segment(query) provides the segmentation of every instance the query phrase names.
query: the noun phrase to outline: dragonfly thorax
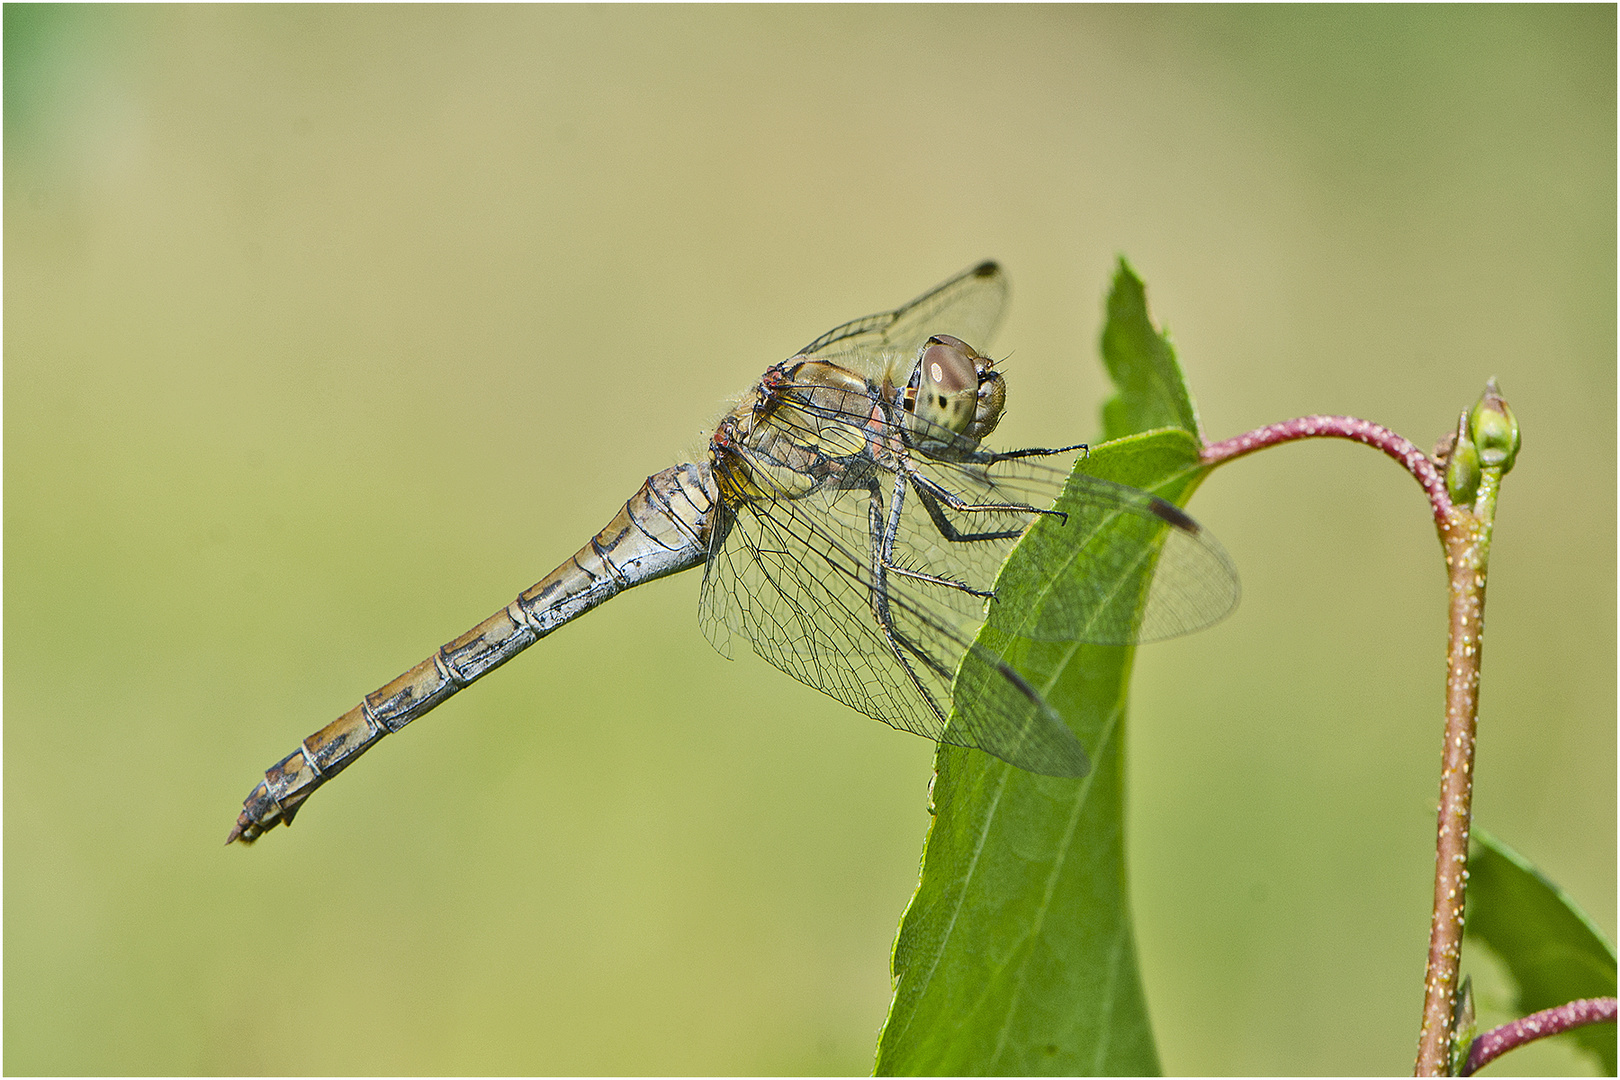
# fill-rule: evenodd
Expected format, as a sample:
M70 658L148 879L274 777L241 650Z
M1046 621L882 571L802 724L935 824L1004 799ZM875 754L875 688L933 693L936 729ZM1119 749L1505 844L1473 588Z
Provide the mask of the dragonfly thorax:
M763 498L798 498L820 489L864 486L868 466L891 470L910 450L938 460L968 460L1001 419L1006 388L992 361L959 339L948 335L934 335L917 352L908 374L896 358L862 371L801 355L770 368L743 401L721 421L710 441L710 464L723 496L731 504Z
M710 440L710 464L723 497L730 503L759 499L798 498L829 485L840 486L870 448L874 430L885 429L867 380L837 365L796 358L770 368L751 393L723 419Z

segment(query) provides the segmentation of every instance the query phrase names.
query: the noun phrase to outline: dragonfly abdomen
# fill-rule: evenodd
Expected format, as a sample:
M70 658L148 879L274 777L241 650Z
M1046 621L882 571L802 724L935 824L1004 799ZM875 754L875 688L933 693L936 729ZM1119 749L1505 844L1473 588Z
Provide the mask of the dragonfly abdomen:
M707 464L682 464L652 475L611 521L576 554L510 604L373 693L342 716L303 741L298 750L273 766L249 796L227 841L251 842L277 823L289 823L307 797L387 734L394 733L554 630L629 587L702 564L707 554L711 512L717 493Z

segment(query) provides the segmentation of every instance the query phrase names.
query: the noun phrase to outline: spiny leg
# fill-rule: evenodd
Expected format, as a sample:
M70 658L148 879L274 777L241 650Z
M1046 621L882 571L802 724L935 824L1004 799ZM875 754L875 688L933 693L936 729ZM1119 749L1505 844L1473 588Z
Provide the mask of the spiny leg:
M885 569L890 573L933 584L954 589L976 597L988 599L995 595L992 591L976 589L964 583L948 578L907 569L894 564L886 564Z
M939 738L943 739L951 728L945 712L921 681L905 654L908 653L947 684L953 681L955 674L940 661L894 626L885 589L875 588L873 594L873 611L891 651L940 724ZM895 569L886 565L895 539L906 490L906 477L897 474L895 489L885 529L881 536L874 534L874 565L889 570ZM980 659L1038 708L1042 703L1040 697L1024 678L1002 658L981 654L976 646L971 646ZM874 482L870 489L871 497L869 520L875 527L881 518L881 502L879 490ZM985 748L978 740L961 741L964 733L959 731L952 742Z
M1085 456L1089 456L1089 444L1076 444L1071 446L1059 448L1026 448L1017 450L996 452L992 451L986 452L987 461L981 462L991 464L1002 461L1013 460L1030 457L1051 456L1077 451L1085 451Z
M993 598L993 592L974 588L964 583L948 577L909 569L898 565L892 561L892 549L898 533L908 479L914 481L918 479L915 473L896 472L895 487L887 520L882 527L882 568L891 573L943 587L951 588L982 599ZM1016 537L1018 532L961 537L934 503L919 487L919 494L936 526L949 539L997 539ZM878 489L874 483L869 489L872 493L871 527L877 527L880 506Z
M918 483L916 489L920 501L940 535L948 541L960 543L1013 539L1021 535L1024 529L1018 529L971 533L961 532L944 514L939 500Z
M907 474L910 481L924 499L925 506L929 506L928 496L957 512L964 513L997 512L1055 516L1066 523L1068 514L1054 509L1043 509L1019 503L968 503L935 481L913 470ZM930 515L947 539L964 541L1013 538L1022 534L1022 529L980 534L958 534L943 517L936 506L930 506Z
M916 656L935 672L946 679L950 677L939 664L901 634L894 625L887 590L887 573L893 568L890 561L905 490L905 477L897 472L895 489L887 521L883 512L881 491L875 481L869 487L869 525L872 548L873 580L871 592L871 609L890 651L939 723L942 734L948 719L906 658L907 651Z

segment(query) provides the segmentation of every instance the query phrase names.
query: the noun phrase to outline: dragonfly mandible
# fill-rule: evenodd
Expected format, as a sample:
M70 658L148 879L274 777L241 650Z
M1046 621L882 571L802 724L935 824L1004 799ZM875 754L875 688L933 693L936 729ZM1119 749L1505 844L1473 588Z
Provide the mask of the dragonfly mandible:
M310 794L370 748L548 634L629 587L702 565L699 624L725 656L738 636L780 670L875 719L935 740L982 750L1033 773L1073 777L1090 769L1086 751L1058 714L1006 660L974 638L994 599L995 576L1014 543L1042 517L1107 539L1075 548L1066 571L1084 584L1074 599L1046 605L1016 633L1038 639L1125 645L1188 633L1222 619L1238 601L1237 574L1220 544L1179 508L1152 494L1053 466L1084 445L996 452L982 445L1002 417L1007 385L994 360L979 352L999 324L1008 290L1000 265L985 261L898 309L844 323L769 370L715 427L704 460L679 464L650 476L605 528L567 561L495 614L371 694L271 768L250 794L227 841L251 842L278 823L289 824ZM1081 485L1084 524L1051 508L1066 482ZM1121 585L1147 565L1155 572L1144 602L1120 602ZM969 683L973 688L953 712L953 688Z

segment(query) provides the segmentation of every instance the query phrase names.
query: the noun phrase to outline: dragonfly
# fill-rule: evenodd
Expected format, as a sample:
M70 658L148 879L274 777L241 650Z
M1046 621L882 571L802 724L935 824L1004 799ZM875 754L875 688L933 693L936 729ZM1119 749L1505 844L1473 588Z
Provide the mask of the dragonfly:
M874 719L937 741L980 750L1036 774L1077 778L1090 770L1086 749L1052 706L978 630L997 603L996 578L1010 550L1034 527L1073 532L1058 568L1069 584L1012 624L1007 637L1124 645L1187 634L1222 619L1238 602L1237 571L1219 543L1180 508L1153 494L1058 467L1086 445L994 451L983 444L1006 410L1006 377L984 352L1006 306L1007 278L997 262L981 262L898 309L843 323L769 369L715 426L703 457L656 472L585 547L509 604L370 695L269 769L247 799L226 842L252 842L277 824L289 824L311 794L372 747L555 630L632 586L702 566L698 616L705 635L727 657L739 639L780 670ZM1052 508L1068 484L1064 511Z

